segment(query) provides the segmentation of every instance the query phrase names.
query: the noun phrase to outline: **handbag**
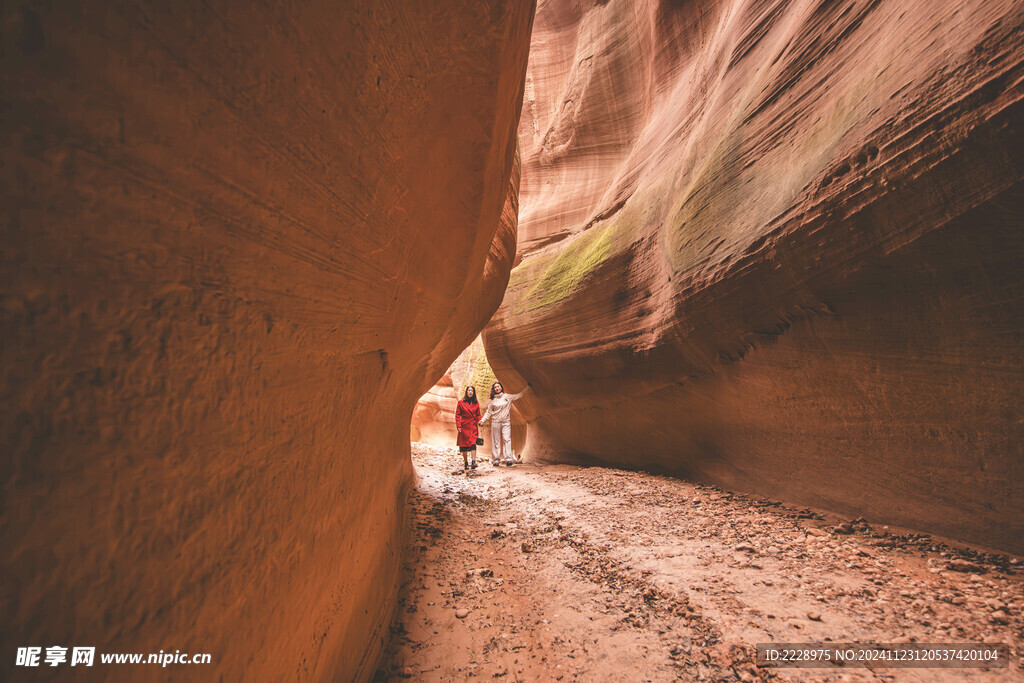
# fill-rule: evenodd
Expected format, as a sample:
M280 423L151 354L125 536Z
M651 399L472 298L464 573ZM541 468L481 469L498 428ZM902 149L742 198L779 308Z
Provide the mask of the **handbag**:
M484 442L483 438L479 437L476 440L476 445L481 446L485 443Z

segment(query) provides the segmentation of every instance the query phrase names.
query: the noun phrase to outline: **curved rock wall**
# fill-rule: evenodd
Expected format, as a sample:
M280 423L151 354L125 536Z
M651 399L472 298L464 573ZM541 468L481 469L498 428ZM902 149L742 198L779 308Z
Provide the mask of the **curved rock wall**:
M579 456L632 466L658 468L733 487L1024 553L1024 429L1015 409L1024 386L1024 183L1024 30L1024 9L1010 0L922 3L911 0L572 1L551 0L538 8L520 132L523 160L519 246L526 254L483 338L496 374L510 382L530 379L537 391L523 407L531 419L528 452L537 457Z
M407 431L414 403L478 332L500 301L515 252L514 196L513 168L533 6L531 1L282 3L117 1L102 3L14 3L3 8L3 293L0 302L3 443L4 653L26 645L93 645L101 652L210 652L210 675L230 680L347 680L371 674L395 603L404 492L411 479Z
M410 426L410 437L411 441L455 449L457 434L454 418L458 399L451 375L449 371L416 402Z
M496 379L485 354L482 339L478 336L457 358L443 377L421 397L414 408L410 431L410 440L449 449L457 456L457 432L454 417L458 401L469 384L476 387L481 403L481 411L486 410L490 387ZM526 442L527 426L514 403L512 413L512 444L514 452L520 453ZM485 423L479 433L485 443L477 448L478 456L489 457L491 450L489 423ZM462 460L457 458L454 462L459 465Z

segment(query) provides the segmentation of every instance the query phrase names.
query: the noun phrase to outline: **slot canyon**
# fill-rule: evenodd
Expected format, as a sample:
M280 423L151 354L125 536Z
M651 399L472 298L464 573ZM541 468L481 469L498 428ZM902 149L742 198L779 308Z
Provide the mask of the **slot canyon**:
M539 457L585 456L605 463L657 469L732 488L969 540L1011 552L1024 553L1024 426L1015 407L1024 381L1024 200L1022 192L1021 10L1015 2L960 2L924 7L910 2L716 2L610 2L582 12L577 3L550 3L537 14L520 131L523 171L518 265L500 310L483 333L488 355L499 377L530 380L536 387L528 450Z
M1 307L5 679L200 680L1003 680L1024 676L1024 419L1024 6L1013 0L518 0L267 2L60 1L4 4L2 57L4 244ZM761 660L755 642L999 643L1000 668L781 670ZM493 381L513 392L510 467L491 465L490 425L480 424L479 469L464 468L456 443L455 405L472 384L485 411ZM104 653L210 653L210 663L107 664ZM96 648L96 667L71 669L77 646Z

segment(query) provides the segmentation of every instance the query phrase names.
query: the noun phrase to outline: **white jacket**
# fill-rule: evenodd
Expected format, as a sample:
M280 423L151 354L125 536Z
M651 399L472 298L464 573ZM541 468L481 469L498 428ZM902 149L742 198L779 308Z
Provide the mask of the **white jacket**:
M480 422L484 422L489 418L495 423L510 422L511 403L522 397L526 390L523 391L517 394L513 394L503 393L490 401L486 410Z

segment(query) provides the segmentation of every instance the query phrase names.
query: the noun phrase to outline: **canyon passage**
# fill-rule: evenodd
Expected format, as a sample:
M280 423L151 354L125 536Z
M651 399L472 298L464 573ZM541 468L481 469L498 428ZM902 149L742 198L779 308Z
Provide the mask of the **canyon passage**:
M1017 564L1006 560L1024 551L1024 433L1020 416L1024 340L1021 7L1013 3L813 2L550 2L537 5L519 129L521 159L517 258L501 305L482 333L487 366L471 346L417 405L411 432L420 473L403 601L381 677L660 680L841 677L755 667L755 642L833 640L1002 641L1019 648L1019 613L992 608L1023 604ZM512 416L524 464L497 471L487 464L462 476L452 416L467 384L485 396L495 378L514 391L532 385ZM899 680L937 680L937 672L887 671ZM652 472L708 488L712 501ZM606 466L639 471L615 476Z
M3 192L2 333L4 668L36 675L17 659L26 647L93 646L99 652L208 651L213 662L171 672L195 680L544 679L566 680L973 679L1020 677L1024 495L1024 142L1024 6L1010 0L476 0L472 2L208 3L8 3L2 10ZM815 672L757 666L752 648L757 639L1003 642L1012 661L1008 669ZM452 435L455 403L472 382L485 405L493 381L527 393L511 412L515 466L464 471ZM98 678L164 680L163 669L96 667Z
M1022 583L1021 566L1005 556L952 546L926 535L829 514L663 476L597 467L526 463L507 468L482 464L467 477L450 450L414 443L413 461L421 478L412 495L412 532L405 556L405 577L388 652L375 680L481 680L738 681L1003 681L1020 679ZM828 670L759 667L755 643L839 642L933 643L978 642L1005 643L1013 654L1012 668L991 670L834 667Z

